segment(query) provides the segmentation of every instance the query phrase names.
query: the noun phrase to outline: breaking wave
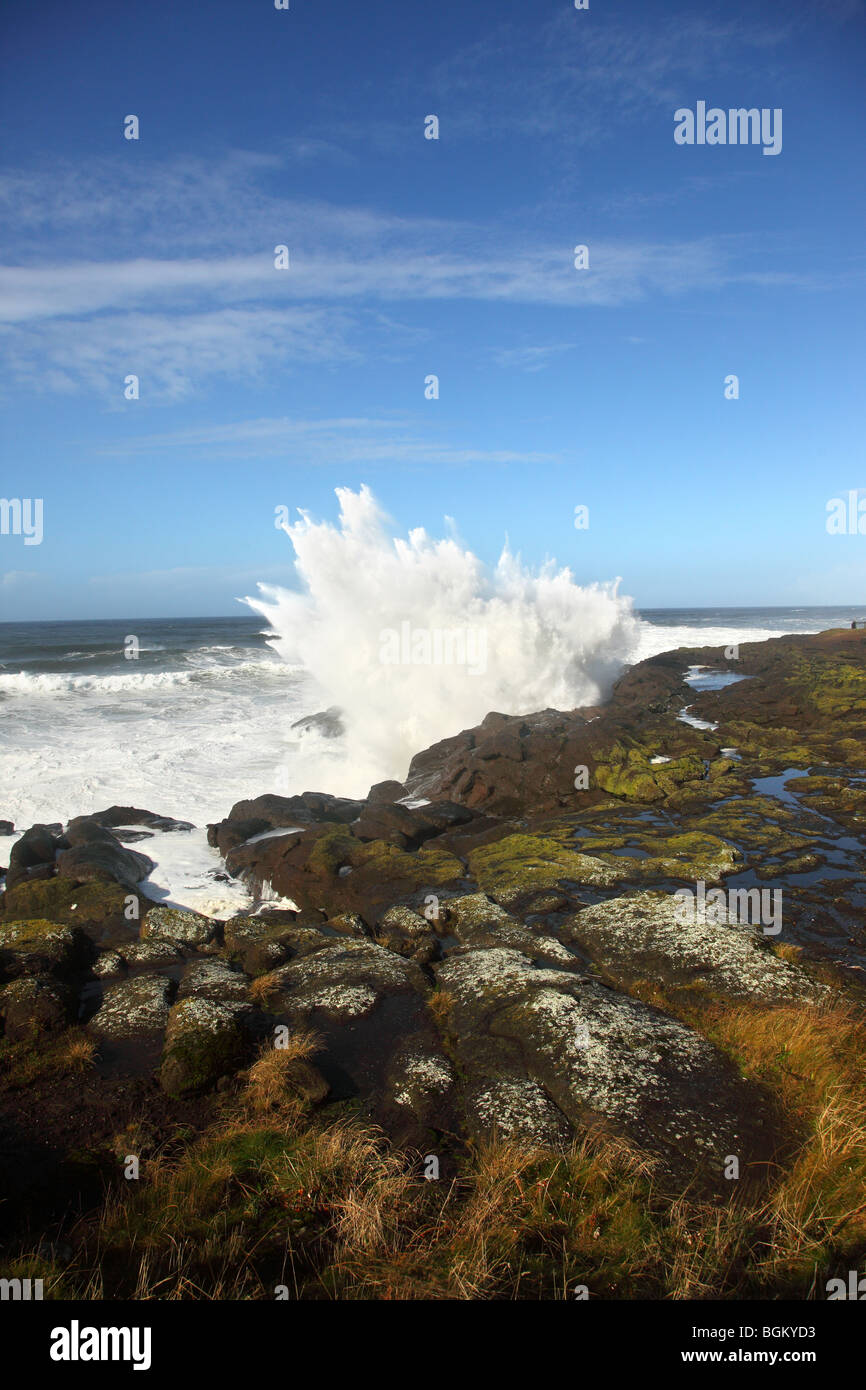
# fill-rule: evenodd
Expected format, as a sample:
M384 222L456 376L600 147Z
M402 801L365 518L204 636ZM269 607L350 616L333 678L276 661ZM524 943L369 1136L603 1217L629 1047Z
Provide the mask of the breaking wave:
M550 562L533 571L506 547L492 569L453 537L434 539L419 527L404 538L391 536L384 515L367 487L336 490L340 510L337 524L313 521L306 512L283 527L294 549L301 592L260 583L260 595L242 600L269 622L269 643L289 666L307 671L322 707L336 705L342 710L346 733L340 759L351 768L352 783L391 777L404 778L412 756L433 742L479 722L491 710L520 715L547 707L566 709L600 703L638 646L641 626L629 598L618 595L619 580L578 586L569 569Z

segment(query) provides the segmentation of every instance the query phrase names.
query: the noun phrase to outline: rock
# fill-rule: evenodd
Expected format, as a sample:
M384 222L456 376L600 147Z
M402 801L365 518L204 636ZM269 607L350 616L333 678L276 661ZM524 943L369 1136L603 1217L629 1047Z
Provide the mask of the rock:
M195 828L192 823L133 807L113 806L103 811L95 813L88 817L77 818L81 820L86 819L106 828L144 825L152 831L171 832L189 831Z
M71 990L61 982L48 975L36 975L15 980L0 991L0 1016L3 1020L5 1036L11 1042L34 1040L41 1034L54 1033L63 1030L71 1020L74 1000Z
M100 979L109 978L124 975L126 967L124 960L116 950L101 951L91 966L93 975Z
M143 940L121 945L121 953L124 960L129 966L151 965L155 966L184 961L185 957L183 950L174 942L166 938L154 936Z
M812 981L800 966L778 958L770 948L771 940L749 926L737 923L725 913L723 923L707 921L704 913L687 924L678 919L676 898L671 894L647 892L614 899L584 909L561 924L562 937L577 944L603 971L607 979L628 990L640 981L649 981L669 987L700 991L709 999L817 1004L832 997L828 987Z
M387 780L373 785L369 790L366 800L366 806L386 804L392 804L406 795L405 787L400 783L394 780Z
M179 1001L190 997L222 1000L228 1002L240 1000L246 1000L249 978L244 974L231 968L225 961L209 960L190 962L186 967L178 989L177 997Z
M453 802L441 801L423 807L409 808L398 803L367 806L351 827L353 834L362 841L385 840L402 848L416 848L428 840L456 827L465 825L475 819L474 812Z
M395 1112L394 1121L389 1126L398 1142L407 1142L413 1137L421 1138L422 1133L437 1130L455 1131L458 1123L456 1106L457 1084L453 1068L443 1051L424 1034L415 1034L397 1046L389 1062L386 1079L385 1094L389 1105Z
M423 966L438 958L440 951L435 928L426 918L405 906L396 906L388 909L379 920L376 931L376 937L379 943L388 949Z
M500 1140L521 1147L542 1147L555 1150L566 1146L571 1138L571 1127L541 1085L534 1081L516 1074L487 1080L476 1080L467 1087L465 1103L472 1130L480 1138L496 1137Z
M287 1087L308 1104L315 1105L323 1103L330 1095L330 1085L317 1066L305 1058L293 1058L286 1065L283 1071L283 1079Z
M6 882L8 891L39 873L44 877L46 870L53 875L57 853L67 845L62 837L54 834L54 827L41 824L36 824L27 829L11 848Z
M58 854L56 867L58 875L78 883L107 878L131 888L152 873L155 866L153 861L145 855L125 848L115 836L87 816L72 820L66 830L65 838L70 847Z
M241 1022L248 1009L245 1005L204 998L186 998L172 1008L166 1031L160 1077L161 1085L167 1094L174 1098L212 1086L222 1077L239 1069L244 1063L247 1045Z
M334 705L325 711L303 717L292 724L291 729L299 731L303 734L314 732L325 738L334 738L342 736L346 731L342 720L342 711Z
M139 1034L151 1034L165 1029L175 986L172 980L162 975L151 973L143 973L117 983L106 986L101 1003L88 1023L92 1030L114 1039L127 1039Z
M530 1135L541 1096L526 1092L527 1108L520 1106L521 1081L533 1081L578 1136L592 1123L603 1123L657 1156L667 1173L694 1174L720 1188L725 1156L734 1152L745 1163L767 1156L769 1138L763 1126L764 1109L759 1094L705 1038L667 1015L570 972L536 968L522 952L495 948L450 957L437 971L438 985L450 997L449 1031L465 1074L470 1127L482 1132L498 1126L497 1108L501 1094L510 1097L508 1127ZM548 1144L550 1114L542 1105L541 1140ZM478 1103L492 1088L493 1102Z
M130 906L135 909L139 897L117 883L97 880L81 884L51 876L48 880L21 882L0 897L1 910L9 918L42 918L58 923L79 926L91 939L99 941L120 931L126 936L136 919L126 916Z
M327 925L328 929L342 935L353 936L361 939L370 935L370 934L362 918L356 912L344 912L328 918Z
M462 946L474 949L496 947L509 947L523 952L532 959L570 970L579 968L579 960L560 941L551 936L537 935L520 921L509 914L482 894L447 899L448 930Z
M338 915L345 911L356 911L366 922L373 922L380 912L415 893L434 893L447 885L457 888L465 872L459 858L438 847L435 839L411 854L381 840L362 843L342 824L316 825L294 839L267 840L232 851L226 862L231 873L244 879L258 891L265 882L308 914Z
M387 1078L395 1051L410 1037L420 1036L419 1046L435 1051L437 1039L425 1004L429 986L419 966L371 942L328 938L323 949L280 967L271 977L276 994L269 1006L274 1017L292 1028L309 1027L322 1037L323 1045L318 1064L337 1099L361 1096L373 1115L382 1119L390 1108Z
M322 948L328 939L317 929L282 921L270 922L259 916L242 916L227 920L223 925L225 949L232 959L236 959L248 975L256 976L274 969L295 956L302 956Z
M15 829L14 824L11 820L4 820L0 819L0 836L8 836L14 834Z
M92 949L83 934L76 929L39 919L0 923L0 977L11 978L48 974L62 976L81 968L86 962Z
M565 882L601 887L612 886L628 878L628 867L622 860L615 864L566 847L551 837L516 833L471 851L469 857L470 871L485 893L496 894L503 891L552 889Z
M162 906L150 907L141 925L141 938L146 941L152 938L162 938L181 946L203 949L217 940L221 932L221 925L195 912Z
M221 855L226 858L230 850L242 845L255 836L265 833L274 828L268 819L261 817L253 817L244 819L228 820L208 827L208 842L214 847L218 848Z

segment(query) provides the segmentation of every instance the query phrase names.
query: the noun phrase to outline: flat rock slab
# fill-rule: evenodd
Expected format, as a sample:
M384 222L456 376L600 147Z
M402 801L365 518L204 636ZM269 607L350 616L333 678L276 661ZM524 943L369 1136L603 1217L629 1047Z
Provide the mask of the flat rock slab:
M719 923L696 913L694 921L684 923L678 916L678 903L671 893L641 893L618 898L581 910L561 924L561 936L579 946L602 969L609 980L626 989L639 980L649 980L673 987L700 987L714 998L743 1001L819 1004L833 996L828 986L812 981L799 966L776 956L769 947L769 939L751 926L727 919Z
M450 997L449 1031L468 1076L467 1099L474 1097L475 1118L504 1129L532 1131L540 1097L528 1093L525 1112L519 1108L519 1078L535 1082L577 1135L600 1121L656 1155L669 1173L699 1172L708 1180L719 1181L727 1155L738 1155L742 1169L769 1156L770 1145L763 1098L703 1036L659 1011L571 973L535 967L523 953L508 949L479 950L448 959L438 970L439 985ZM480 1077L487 1071L486 1114L479 1111L478 1094L484 1095ZM503 1118L496 1115L496 1082L503 1098ZM546 1142L549 1124L541 1117L539 1142Z

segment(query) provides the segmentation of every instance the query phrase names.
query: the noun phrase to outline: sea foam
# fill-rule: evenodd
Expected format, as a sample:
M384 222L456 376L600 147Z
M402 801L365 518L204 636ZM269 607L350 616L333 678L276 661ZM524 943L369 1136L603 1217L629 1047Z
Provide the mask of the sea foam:
M338 524L312 520L307 513L283 527L294 549L300 592L260 583L260 595L243 600L269 622L271 646L290 667L307 672L322 708L339 706L346 730L339 758L343 792L363 793L370 782L388 777L404 778L413 755L433 742L479 722L491 710L517 715L548 707L567 709L601 702L638 645L640 626L630 599L618 594L619 580L578 586L570 570L551 562L533 571L505 546L492 569L452 536L436 540L419 527L405 537L391 536L384 515L367 486L356 492L338 488ZM474 659L460 660L460 634L474 638Z

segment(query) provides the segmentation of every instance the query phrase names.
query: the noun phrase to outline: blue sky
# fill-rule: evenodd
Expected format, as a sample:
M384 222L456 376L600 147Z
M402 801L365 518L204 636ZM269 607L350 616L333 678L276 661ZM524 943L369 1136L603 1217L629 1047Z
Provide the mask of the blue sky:
M492 564L505 539L533 565L553 555L582 582L618 576L640 606L861 603L866 591L866 537L826 534L826 501L863 485L865 13L861 0L792 4L622 3L594 0L581 12L568 0L441 0L433 7L403 0L293 0L287 13L262 0L155 0L133 5L8 0L4 10L1 177L2 496L44 499L43 543L0 534L0 615L8 620L226 614L258 579L293 584L291 545L272 523L280 504L335 519L334 487L368 483L401 534L418 524L439 535L450 516L465 543ZM673 138L676 109L707 105L783 109L783 151L768 158L759 146L678 146ZM140 376L140 400L124 400L124 377ZM126 115L140 117L140 140L123 139ZM277 244L290 247L290 270L273 269ZM573 247L589 246L590 269L574 269ZM589 506L589 530L573 528L575 505ZM440 118L439 141L423 138L428 114ZM440 399L424 399L427 375L440 377ZM740 399L725 400L725 377L739 376Z

